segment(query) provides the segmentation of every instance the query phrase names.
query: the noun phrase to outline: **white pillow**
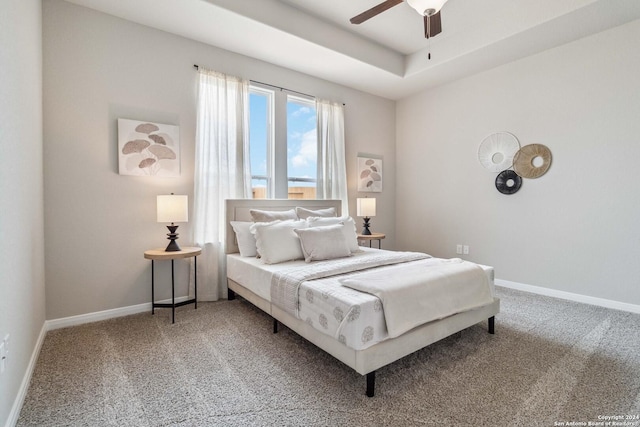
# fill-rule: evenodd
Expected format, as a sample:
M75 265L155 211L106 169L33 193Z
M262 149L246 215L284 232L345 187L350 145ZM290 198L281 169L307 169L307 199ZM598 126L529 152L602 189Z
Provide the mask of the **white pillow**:
M307 219L308 227L316 227L332 225L344 223L345 227L342 229L348 246L351 252L361 252L358 242L355 222L352 217L327 218L309 217Z
M261 210L251 209L250 214L254 222L270 222L278 220L297 220L298 218L295 210L293 209L288 210L284 211L265 211Z
M256 240L254 235L250 232L250 226L254 223L250 222L232 221L230 223L235 233L240 255L244 257L254 257L257 255Z
M300 207L296 207L296 212L299 219L306 219L310 217L335 217L337 216L335 207L326 208L326 209L311 210Z
M255 234L257 250L260 255L262 262L269 264L274 264L291 260L303 259L304 257L298 236L293 229L303 229L307 227L306 220L289 221L276 221L268 223L254 223L250 228L251 232Z
M302 249L304 256L306 262L321 260L326 260L351 256L351 252L346 240L343 232L344 224L326 226L301 229L294 229L295 233L299 236Z

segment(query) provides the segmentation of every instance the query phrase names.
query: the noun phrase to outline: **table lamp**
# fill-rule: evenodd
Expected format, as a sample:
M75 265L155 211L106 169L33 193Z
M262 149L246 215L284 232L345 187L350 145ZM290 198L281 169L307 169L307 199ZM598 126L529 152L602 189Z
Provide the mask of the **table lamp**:
M371 235L371 231L369 229L370 224L369 223L370 217L374 217L376 214L376 198L357 198L357 216L364 217L364 227L361 235Z
M171 195L157 195L157 222L170 223L172 224L167 226L169 232L167 235L170 241L165 250L167 252L179 251L181 250L176 241L178 238L178 234L176 231L178 226L173 223L180 222L188 222L188 195L174 195L172 192Z

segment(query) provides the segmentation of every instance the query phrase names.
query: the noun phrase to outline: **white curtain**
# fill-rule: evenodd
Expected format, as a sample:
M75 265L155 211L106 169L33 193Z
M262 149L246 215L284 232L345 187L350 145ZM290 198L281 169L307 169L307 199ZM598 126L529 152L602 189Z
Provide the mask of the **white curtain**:
M349 215L348 203L344 128L344 108L342 104L324 100L316 100L317 124L317 139L320 146L318 164L318 197L324 199L336 199L342 201L342 215Z
M199 67L199 74L194 187L193 242L203 248L202 255L197 258L198 301L214 301L227 296L225 251L224 247L225 231L225 210L224 200L230 198L251 198L251 185L248 130L249 92L249 82ZM190 290L193 295L193 279Z

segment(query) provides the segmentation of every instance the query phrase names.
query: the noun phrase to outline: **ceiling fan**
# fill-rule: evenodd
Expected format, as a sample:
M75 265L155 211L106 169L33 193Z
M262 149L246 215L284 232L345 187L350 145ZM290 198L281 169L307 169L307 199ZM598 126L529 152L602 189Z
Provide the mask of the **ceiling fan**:
M406 0L407 3L421 15L424 17L425 38L429 38L439 34L442 30L440 10L447 0ZM387 0L350 19L351 24L360 24L377 15L403 2L405 0Z

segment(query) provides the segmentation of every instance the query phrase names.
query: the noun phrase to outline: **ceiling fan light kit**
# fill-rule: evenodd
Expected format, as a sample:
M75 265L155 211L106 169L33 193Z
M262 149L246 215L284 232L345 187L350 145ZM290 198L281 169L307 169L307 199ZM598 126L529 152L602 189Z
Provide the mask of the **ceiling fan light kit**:
M406 0L407 4L418 12L424 19L424 32L425 38L429 39L440 33L442 30L440 11L443 6L448 0ZM397 5L404 2L401 0L386 0L381 3L350 19L351 24L360 24ZM429 47L428 59L431 59L430 44Z
M440 11L443 6L447 0L406 0L410 7L416 10L420 15L427 16L432 16Z

